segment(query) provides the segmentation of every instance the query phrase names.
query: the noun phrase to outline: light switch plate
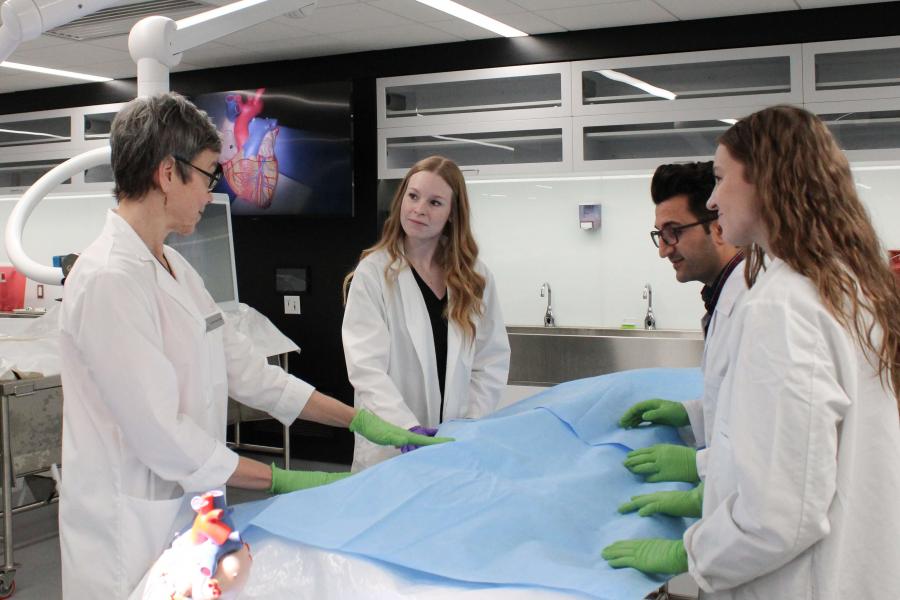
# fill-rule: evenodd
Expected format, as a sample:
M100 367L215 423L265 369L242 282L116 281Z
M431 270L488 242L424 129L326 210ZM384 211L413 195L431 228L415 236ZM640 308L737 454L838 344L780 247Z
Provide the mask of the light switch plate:
M295 295L289 296L284 296L284 308L285 314L301 314L300 297Z

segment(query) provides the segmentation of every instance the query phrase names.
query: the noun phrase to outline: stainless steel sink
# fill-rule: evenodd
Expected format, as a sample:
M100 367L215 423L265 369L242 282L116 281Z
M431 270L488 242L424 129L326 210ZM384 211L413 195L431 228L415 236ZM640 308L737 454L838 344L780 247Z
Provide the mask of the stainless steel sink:
M702 333L698 331L554 327L513 326L507 327L511 348L510 385L550 386L575 379L630 369L652 367L696 367L700 365L703 349Z

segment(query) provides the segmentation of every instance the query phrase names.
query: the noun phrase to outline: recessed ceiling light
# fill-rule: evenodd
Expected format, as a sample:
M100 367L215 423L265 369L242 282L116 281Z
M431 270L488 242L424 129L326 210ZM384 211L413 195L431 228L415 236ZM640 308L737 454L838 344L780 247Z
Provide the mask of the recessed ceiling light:
M450 0L416 0L419 2L493 32L506 37L521 37L529 35L492 18Z
M106 82L114 80L109 78L69 71L24 64L6 61L0 62L0 67L4 67L12 69L27 71L56 76L78 79L94 82Z

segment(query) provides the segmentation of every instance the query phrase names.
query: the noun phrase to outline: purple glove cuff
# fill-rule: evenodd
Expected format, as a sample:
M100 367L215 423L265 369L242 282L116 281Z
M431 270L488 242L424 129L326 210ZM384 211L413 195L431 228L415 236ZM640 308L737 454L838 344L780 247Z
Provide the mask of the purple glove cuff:
M435 428L428 428L417 425L408 429L410 432L430 437L434 437L439 429ZM401 446L400 451L404 454L420 447L419 445L411 444Z
M410 432L430 437L434 437L439 429L435 428L429 428L416 425L408 429Z

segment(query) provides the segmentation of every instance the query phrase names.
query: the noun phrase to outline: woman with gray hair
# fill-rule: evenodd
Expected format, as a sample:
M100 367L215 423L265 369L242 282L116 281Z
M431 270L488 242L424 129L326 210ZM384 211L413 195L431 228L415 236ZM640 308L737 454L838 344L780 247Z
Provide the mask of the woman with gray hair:
M63 592L65 598L126 598L170 540L175 526L188 522L193 494L230 485L279 493L326 483L347 474L284 471L235 454L225 446L227 397L265 411L286 425L298 417L329 425L347 427L379 445L431 444L445 441L416 435L321 393L252 352L246 338L228 324L205 287L200 276L180 254L163 243L169 233L192 234L221 175L219 135L206 115L178 94L170 93L131 101L115 116L110 137L117 207L109 212L103 232L81 255L67 278L61 312L62 377L65 393L63 439L64 482L61 489L60 528Z

